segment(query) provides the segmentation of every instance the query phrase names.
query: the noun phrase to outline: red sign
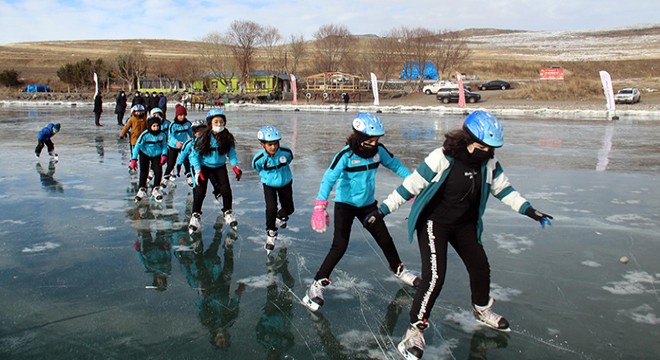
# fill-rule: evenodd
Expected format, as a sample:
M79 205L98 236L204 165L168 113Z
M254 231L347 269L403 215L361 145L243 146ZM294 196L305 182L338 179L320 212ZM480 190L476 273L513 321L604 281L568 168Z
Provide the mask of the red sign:
M539 72L540 80L564 80L564 69L562 68L542 68Z

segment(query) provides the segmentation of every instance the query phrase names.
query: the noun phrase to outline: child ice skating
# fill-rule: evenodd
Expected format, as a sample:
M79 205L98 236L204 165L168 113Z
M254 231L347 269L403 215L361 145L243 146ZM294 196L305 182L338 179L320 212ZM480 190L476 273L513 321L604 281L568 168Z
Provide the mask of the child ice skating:
M330 220L327 210L328 198L333 188L337 183L334 212L335 218L332 245L303 300L304 305L315 312L324 304L323 289L331 283L329 276L346 251L348 246L353 220L356 216L361 222L368 214L377 209L377 203L374 197L376 171L381 164L405 179L411 172L378 141L385 133L384 126L378 116L369 112L357 114L352 123L353 131L346 141L347 145L338 152L323 177L314 207L311 223L313 230L324 233ZM390 269L401 282L415 287L419 279L404 268L392 238L383 219L379 220L364 226L374 238L386 257Z
M193 185L193 181L191 173L190 166L189 156L193 149L195 140L208 125L204 120L196 120L192 123L191 127L193 134L193 138L187 140L181 148L181 152L177 160L176 169L177 167L177 177L180 176L180 172L182 165L184 168L184 173L186 178L186 182L191 188Z
M132 158L130 162L130 168L135 171L138 167L138 158L140 167L139 176L139 189L135 199L136 203L147 197L147 180L150 168L154 174L154 184L152 192L152 196L156 202L162 202L162 194L158 185L160 182L162 174L162 166L167 160L167 147L164 133L160 132L160 119L154 116L147 119L148 129L143 132L139 137L132 151Z
M129 119L120 132L119 137L124 138L130 131L130 138L131 152L141 134L147 129L147 114L145 109L143 105L138 104L133 106L131 110L131 115Z
M38 159L45 145L49 154L54 160L58 160L58 155L54 152L55 148L51 138L59 132L61 127L59 123L54 124L50 122L47 126L40 130L37 136L38 140L38 143L35 149L35 155Z
M175 108L176 117L174 121L170 126L167 134L168 154L168 161L161 186L162 188L173 187L175 177L172 173L184 143L193 137L193 132L191 126L191 122L186 119L187 111L182 105L177 104Z
M190 234L200 229L202 208L209 180L213 186L213 193L217 201L222 201L222 210L225 222L235 229L238 223L232 211L233 199L226 164L228 158L238 182L242 175L242 171L238 166L238 159L236 153L234 136L225 127L227 121L223 110L213 109L207 113L206 119L208 126L195 141L195 145L189 157L194 176L193 201L192 214L189 225Z
M416 231L421 256L422 270L421 282L417 288L410 313L410 325L403 339L398 346L398 350L406 359L417 360L423 356L425 345L423 332L427 327L431 311L444 283L447 261L447 250L449 244L457 251L469 274L473 313L480 323L500 331L510 332L508 320L492 311L494 299L490 297L490 268L487 256L481 243L483 224L482 219L489 193L517 212L525 215L540 223L541 227L550 224L551 216L538 211L512 187L499 162L494 156L494 149L503 146L503 129L497 118L485 111L475 111L466 118L462 128L445 134L444 146L431 152L420 166L395 190L383 202L378 209L368 216L365 222L380 221L384 216L397 209L412 197L416 199L412 207L408 223L408 235L411 242Z
M278 228L285 228L289 217L294 211L292 184L292 174L289 166L293 159L293 154L290 148L280 146L281 135L278 129L272 126L265 126L258 131L257 137L263 149L253 157L252 166L259 174L263 185L266 208L266 241L264 247L268 254L274 249L278 234ZM278 211L278 197L281 207Z

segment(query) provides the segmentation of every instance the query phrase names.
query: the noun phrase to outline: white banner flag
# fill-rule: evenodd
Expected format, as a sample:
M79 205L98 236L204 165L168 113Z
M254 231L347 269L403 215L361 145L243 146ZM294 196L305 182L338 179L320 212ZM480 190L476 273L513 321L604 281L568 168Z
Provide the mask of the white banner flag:
M615 104L612 83L610 74L606 71L601 71L599 72L606 100L607 111L615 111Z
M96 72L94 72L93 77L95 84L95 94L94 96L98 95L99 91L98 76Z
M372 90L374 98L374 105L379 106L379 99L378 86L377 79L376 75L372 72L371 74L370 72L372 85Z

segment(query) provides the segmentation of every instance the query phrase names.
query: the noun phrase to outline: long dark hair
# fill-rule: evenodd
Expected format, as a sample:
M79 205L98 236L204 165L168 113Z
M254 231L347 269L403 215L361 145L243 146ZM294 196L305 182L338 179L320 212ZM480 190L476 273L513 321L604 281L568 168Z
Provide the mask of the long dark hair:
M366 141L371 138L370 136L360 132L354 130L347 138L346 141L346 145L349 145L349 148L354 151L357 150L362 142Z
M462 129L458 129L449 132L445 134L445 140L443 144L444 153L449 156L456 157L459 151L464 151L469 144L474 142L473 138L467 133Z
M217 134L213 133L212 129L213 128L209 126L203 130L198 139L195 143L195 149L202 155L208 154L212 151L211 146L211 137L215 137L219 147L217 151L221 155L227 154L232 146L236 147L235 146L235 138L226 128L221 132Z

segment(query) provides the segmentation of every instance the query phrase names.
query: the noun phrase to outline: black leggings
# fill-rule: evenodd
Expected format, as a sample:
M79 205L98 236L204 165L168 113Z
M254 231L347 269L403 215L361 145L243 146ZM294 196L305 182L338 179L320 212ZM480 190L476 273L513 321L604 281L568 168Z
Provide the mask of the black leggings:
M217 168L210 168L205 166L201 166L201 172L205 180L199 179L199 184L193 188L193 213L201 213L202 206L205 198L209 181L210 181L214 189L213 193L215 197L222 196L223 203L222 212L232 209L232 192L227 171L226 166L222 166Z
M147 188L147 181L150 167L154 173L154 186L159 186L161 181L162 173L162 167L160 164L160 160L161 156L150 157L140 151L139 154L139 166L140 170L139 177L139 187L143 188Z
M456 225L436 224L433 220L422 219L418 222L417 231L421 258L422 272L421 281L416 291L410 314L410 322L414 323L420 320L428 320L435 302L440 293L445 280L448 244L452 245L462 260L469 274L472 304L485 305L489 302L490 270L488 259L482 245L478 242L475 222Z
M168 145L167 167L163 175L168 176L172 175L172 172L175 168L176 162L181 149L169 147Z
M290 215L294 212L294 208L292 186L292 181L281 187L273 187L263 184L266 207L266 230L277 230L276 223L276 217L286 221ZM278 211L278 197L282 208Z
M357 217L360 222L371 212L377 210L377 202L367 206L361 207L357 207L343 203L335 202L334 213L334 228L333 241L331 247L315 277L315 280L329 278L331 273L346 251L348 246L353 219ZM382 250L388 262L391 271L395 271L401 262L400 258L395 246L392 238L388 231L384 221L382 219L366 229L373 237L378 245Z
M36 155L40 155L41 152L45 145L47 147L49 154L53 152L54 150L54 146L53 142L49 139L49 140L42 141L38 141L38 144L35 149L35 153Z

